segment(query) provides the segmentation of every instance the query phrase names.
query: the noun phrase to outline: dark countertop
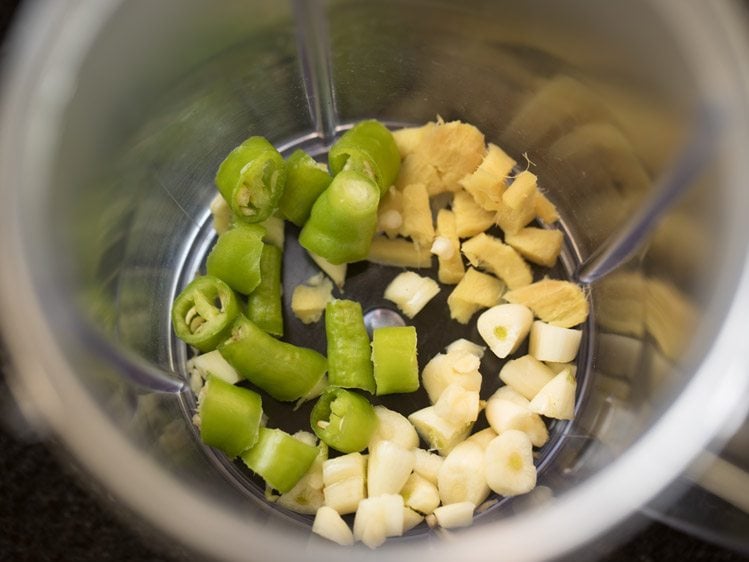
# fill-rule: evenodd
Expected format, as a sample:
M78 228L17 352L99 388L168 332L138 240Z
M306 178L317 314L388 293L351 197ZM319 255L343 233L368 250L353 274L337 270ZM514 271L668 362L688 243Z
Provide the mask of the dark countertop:
M75 560L80 562L95 561L145 560L170 562L190 558L184 554L167 553L112 515L96 496L71 473L63 459L51 453L47 446L18 438L0 424L0 560L36 561ZM623 545L602 557L606 561L654 561L671 560L738 561L748 558L682 533L660 523L652 522ZM20 1L21 0L0 0L0 43Z

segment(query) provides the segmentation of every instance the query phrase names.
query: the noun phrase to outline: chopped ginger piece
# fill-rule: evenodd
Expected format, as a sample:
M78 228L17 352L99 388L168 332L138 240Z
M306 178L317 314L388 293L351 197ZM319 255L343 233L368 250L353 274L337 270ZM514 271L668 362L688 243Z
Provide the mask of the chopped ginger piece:
M416 151L427 131L436 126L435 123L431 122L419 127L409 127L393 131L393 137L400 153L402 159L410 154Z
M456 231L459 238L465 238L474 236L490 228L495 223L495 214L482 208L473 198L468 192L462 190L455 193L452 204L452 209L455 216Z
M401 190L406 186L415 183L424 183L427 187L429 194L436 194L445 191L442 187L442 181L436 169L430 162L426 155L418 151L408 155L403 159L398 176L395 183L395 187Z
M438 278L441 283L448 284L457 284L463 277L465 270L460 250L460 244L457 233L455 215L452 211L445 209L441 209L437 215L437 230L438 236L432 249L432 253L438 254L438 261L439 265L438 274ZM435 251L434 245L442 241L446 242L441 245L447 248L440 251Z
M319 321L326 306L332 299L333 283L322 272L311 277L303 284L297 285L294 290L292 295L291 306L293 312L303 323L308 324Z
M499 147L490 143L486 154L482 162L476 171L462 179L460 183L481 207L489 211L499 211L503 206L502 196L507 187L506 179L516 162Z
M429 196L425 184L421 183L417 183L406 186L403 190L402 195L402 204L403 224L401 230L402 235L410 237L421 247L431 246L435 234L430 205Z
M367 259L371 262L380 264L400 267L423 268L431 268L432 258L429 247L421 248L409 240L401 239L390 239L380 236L374 236Z
M451 318L463 324L467 324L474 313L483 308L489 308L499 303L506 285L498 279L469 267L464 276L449 296L447 300Z
M515 233L531 222L536 217L536 209L535 204L537 191L537 177L529 171L523 171L517 175L515 179L502 196L502 208L497 211L496 222L505 233Z
M383 232L390 238L396 237L400 232L403 225L403 193L392 185L387 192L381 197L378 209L377 232Z
M462 244L462 252L473 266L489 271L504 281L511 290L531 284L533 278L530 268L520 255L511 247L494 237L481 233Z
M563 233L558 230L549 230L532 227L527 227L514 234L507 234L505 237L505 242L521 254L524 258L533 263L551 268L555 263L560 254L563 238Z
M556 207L554 205L544 194L537 190L534 203L536 216L548 225L552 224L558 221L559 217Z
M588 315L588 303L582 288L571 282L546 278L530 285L507 292L503 297L507 302L527 305L539 319L547 323L564 328L570 328L584 322Z
M459 181L476 170L483 160L485 149L484 135L474 126L457 121L444 123L439 121L425 131L417 147L404 159L401 174L405 174L405 178L399 177L398 184L400 188L410 183L426 183L430 196L447 191L456 191L460 189ZM421 172L418 176L417 171Z

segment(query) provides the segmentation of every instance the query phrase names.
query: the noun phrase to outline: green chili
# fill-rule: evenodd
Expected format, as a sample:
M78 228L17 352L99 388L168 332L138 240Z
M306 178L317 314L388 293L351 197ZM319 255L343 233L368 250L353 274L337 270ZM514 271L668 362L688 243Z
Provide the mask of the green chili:
M325 314L325 325L327 341L328 379L330 385L348 388L359 388L374 393L376 388L374 381L370 342L364 322L361 305L357 302L349 300L334 300L327 304Z
M286 218L296 225L302 227L309 217L312 206L319 195L328 187L332 180L325 165L317 162L302 150L297 150L286 160L287 176L285 188L279 204L280 209Z
M263 478L268 486L282 493L290 491L305 474L317 456L319 451L318 447L304 443L280 429L269 429L261 426L257 444L240 456L248 468Z
M233 325L230 337L218 347L219 352L243 377L278 400L285 401L293 401L307 395L321 380L327 368L327 362L325 357L313 350L296 346L276 339L265 332L241 314Z
M299 242L305 249L326 259L334 265L366 259L376 227L379 192L376 185L366 177L354 171L345 171L336 175L329 187L318 198L312 208L310 217L299 234Z
M238 292L246 295L252 292L259 284L261 280L260 262L263 249L262 239L265 234L265 229L258 225L239 224L220 235L216 243L207 257L206 264L208 274L216 277L222 280Z
M342 135L331 148L329 152L329 166L334 176L344 170L353 170L364 174L376 182L383 195L394 182L400 169L400 154L391 132L384 126L376 120L367 120L359 123Z
M240 307L238 298L229 286L218 278L210 276L202 276L194 279L176 298L173 304L171 317L175 333L181 340L203 352L213 351L230 334L233 324L240 314Z
M261 278L260 283L248 297L247 315L249 319L262 329L270 334L281 337L284 331L283 322L281 277L282 263L282 251L276 246L266 243L263 248L260 263L260 270Z
M316 435L329 446L341 452L346 453L358 452L367 447L369 441L377 426L377 417L371 404L360 394L340 388L328 388L321 396L313 408L310 417L311 426Z
M417 357L417 337L415 328L411 326L376 328L373 333L372 356L374 367L374 376L377 388L377 395L413 392L419 388L419 381Z
M241 221L249 223L261 222L275 212L284 189L286 178L285 162L282 157L269 141L262 137L253 136L231 151L219 167L215 180L217 187L237 218Z
M257 443L262 414L262 403L260 395L252 390L232 385L215 376L210 376L201 392L198 407L201 439L206 444L221 450L233 458L253 446Z

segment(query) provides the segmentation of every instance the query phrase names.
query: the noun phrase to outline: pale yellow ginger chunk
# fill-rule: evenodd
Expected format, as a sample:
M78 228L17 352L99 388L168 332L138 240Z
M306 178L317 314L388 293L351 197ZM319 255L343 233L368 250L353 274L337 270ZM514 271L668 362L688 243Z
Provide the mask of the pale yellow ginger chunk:
M528 285L532 282L532 273L530 268L520 255L510 246L505 244L497 238L482 233L464 242L462 246L462 251L472 266L489 271L504 281L509 289L516 289Z
M417 127L409 127L393 131L393 137L400 153L401 158L405 158L419 147L426 132L437 125L431 121L425 125Z
M463 278L465 271L460 249L460 244L457 232L455 215L452 211L445 209L441 209L437 215L437 232L438 238L445 240L445 245L449 248L439 253L435 252L433 247L432 253L437 253L439 266L438 273L438 278L441 283L448 284L456 284Z
M383 232L390 238L394 238L400 233L403 226L403 193L392 185L387 192L381 197L378 209L377 228L378 233Z
M424 183L427 187L428 191L430 195L444 192L443 182L435 167L430 162L426 154L417 151L410 154L402 160L398 176L395 182L395 187L401 190L406 186L415 183Z
M326 306L332 299L333 282L322 273L310 277L304 284L297 285L294 290L292 295L291 306L293 312L303 323L308 324L319 321Z
M381 236L374 236L367 259L371 262L389 266L419 268L431 268L432 258L429 247L420 247L411 241L403 239L391 239Z
M507 188L507 178L516 162L499 147L491 143L488 146L486 155L476 171L462 179L460 183L481 207L489 211L497 211L503 208L502 196Z
M536 264L548 267L552 267L556 262L561 252L563 237L563 233L558 230L549 230L532 227L527 227L514 234L506 234L505 238L505 242L516 250L527 260Z
M403 224L401 230L401 234L409 237L421 247L426 247L431 246L435 233L430 205L429 196L425 184L421 183L407 185L403 190L402 195L402 204Z
M400 175L406 174L404 178L399 177L397 185L401 188L409 183L424 182L432 196L446 191L456 191L460 189L459 180L476 170L483 159L485 151L484 135L474 126L459 121L447 122L439 122L425 131L417 147L409 154L404 159ZM423 177L414 177L418 170ZM428 169L432 168L437 181Z
M536 215L535 200L538 192L536 175L528 171L523 171L517 175L512 183L502 195L502 208L496 212L496 222L505 233L513 233L517 232L532 221Z
M469 267L464 276L449 296L447 300L451 318L463 324L467 324L474 313L483 308L489 308L499 303L505 288L505 284L495 277L478 271Z
M495 213L483 209L473 198L468 192L461 190L454 194L452 205L452 210L455 216L456 232L459 238L466 238L474 236L490 228L495 222Z
M554 205L544 194L537 190L535 197L534 204L536 216L549 226L559 220L558 211Z
M582 323L587 319L589 308L587 299L581 287L571 282L546 278L525 287L509 291L503 296L507 302L527 305L541 321L564 328L570 328Z

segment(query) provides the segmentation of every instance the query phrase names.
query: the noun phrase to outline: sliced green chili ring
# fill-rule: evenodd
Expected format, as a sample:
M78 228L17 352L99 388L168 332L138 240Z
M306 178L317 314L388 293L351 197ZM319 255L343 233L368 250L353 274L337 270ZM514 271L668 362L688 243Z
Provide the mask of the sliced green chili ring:
M206 264L208 274L221 279L237 292L246 295L250 294L261 282L261 258L264 244L262 240L266 230L258 225L238 224L229 230L221 234L207 257Z
M280 209L284 216L297 226L303 226L309 217L311 209L318 196L328 187L332 180L324 164L320 164L302 150L297 150L286 160L287 176L285 188L279 204Z
M198 409L201 439L206 444L222 451L233 458L256 444L263 412L261 396L252 390L232 385L215 376L210 376L200 394Z
M308 394L321 380L327 369L327 362L324 356L313 350L277 340L245 317L240 315L233 325L230 337L218 347L219 352L238 373L258 387L264 390L275 399L283 401L294 401Z
M365 174L376 182L382 194L386 192L396 179L400 169L400 154L392 134L385 126L375 120L367 120L359 123L342 135L331 148L329 152L329 166L334 176L344 170L353 170Z
M239 221L250 223L261 222L273 214L276 210L284 189L286 178L286 171L284 159L267 139L257 136L253 136L231 151L219 167L215 180L217 187Z
M305 249L326 259L334 265L366 259L376 227L379 192L376 185L370 180L357 172L345 171L336 175L329 187L319 196L312 208L310 217L302 229L298 241Z
M176 298L172 307L172 323L176 336L188 344L203 352L211 351L230 335L233 324L240 315L240 306L238 298L232 289L220 279L210 276L202 276L194 279Z
M367 399L357 393L340 388L328 388L321 396L313 408L310 417L311 426L316 435L329 446L341 452L346 453L358 452L366 448L378 422L374 409Z
M330 385L347 388L360 388L374 394L376 388L373 373L370 342L364 322L361 305L357 302L349 300L334 300L327 304L325 314L325 325L327 341L328 379Z
M292 489L308 470L318 454L319 448L302 442L280 429L269 429L262 426L259 431L259 437L255 446L243 453L241 457L247 467L264 479L267 485L281 493L285 493Z
M262 329L272 335L282 337L284 330L283 325L282 292L281 278L283 257L282 252L279 248L271 244L265 244L263 248L260 263L260 283L248 297L247 315L249 319Z
M373 333L372 356L374 367L374 376L377 388L377 395L413 392L419 388L419 379L417 357L417 337L415 328L410 326L376 328Z

